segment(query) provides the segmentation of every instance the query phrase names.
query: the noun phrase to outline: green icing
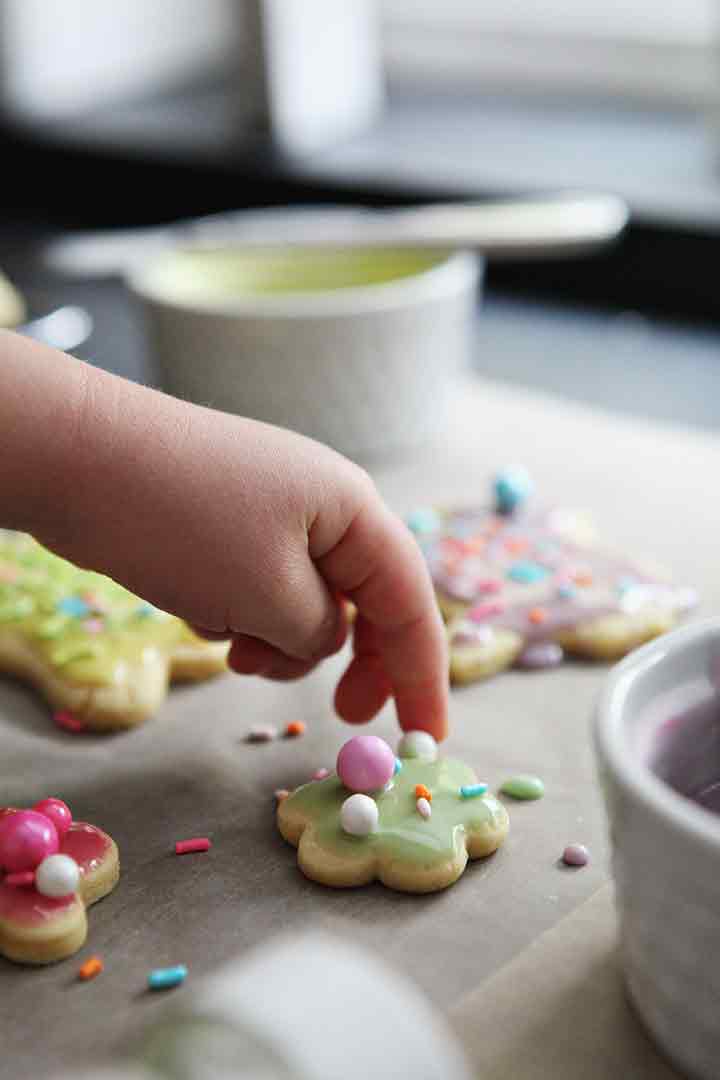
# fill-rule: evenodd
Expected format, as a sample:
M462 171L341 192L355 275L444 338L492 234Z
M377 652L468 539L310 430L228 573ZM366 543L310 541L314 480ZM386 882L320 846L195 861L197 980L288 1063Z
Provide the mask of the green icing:
M178 643L196 640L189 628L180 620L145 604L130 592L105 576L78 568L48 551L27 535L0 529L0 634L21 635L52 668L61 671L64 679L84 685L106 685L113 682L122 665L142 663L149 650L169 651ZM62 609L80 602L88 608L75 615Z
M541 798L544 794L545 789L543 781L539 777L521 774L510 778L503 783L500 789L502 793L519 800L535 800Z
M318 844L339 856L352 857L353 853L365 852L370 844L385 856L425 865L452 860L462 846L466 832L478 833L499 828L506 820L506 810L491 793L471 800L461 798L460 786L477 783L473 770L461 762L447 759L432 762L405 758L402 769L382 792L373 795L379 810L378 831L366 837L355 837L345 833L340 826L340 808L350 793L336 775L301 786L286 799L286 810L297 808L310 823ZM432 816L425 820L416 809L415 787L423 783L432 793Z

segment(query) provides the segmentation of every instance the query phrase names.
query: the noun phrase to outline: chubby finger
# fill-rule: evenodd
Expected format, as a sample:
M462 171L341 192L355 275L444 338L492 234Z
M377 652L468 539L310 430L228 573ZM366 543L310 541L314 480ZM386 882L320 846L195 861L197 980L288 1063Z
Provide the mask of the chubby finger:
M196 624L189 624L193 632L197 636L208 641L215 641L230 640L233 635L232 631L229 629L220 632L207 629Z
M391 689L402 730L424 729L440 740L447 735L448 665L446 635L425 563L413 537L399 519L389 511L378 496L369 497L337 545L318 559L319 567L331 586L349 597L358 609L361 646L337 690L336 704L342 717L357 722L369 718L368 711L382 696L378 664ZM368 686L360 689L364 679Z
M246 675L256 675L275 680L284 681L299 678L306 674L316 665L316 661L304 661L289 657L273 646L249 635L234 635L228 657L228 664L236 673Z

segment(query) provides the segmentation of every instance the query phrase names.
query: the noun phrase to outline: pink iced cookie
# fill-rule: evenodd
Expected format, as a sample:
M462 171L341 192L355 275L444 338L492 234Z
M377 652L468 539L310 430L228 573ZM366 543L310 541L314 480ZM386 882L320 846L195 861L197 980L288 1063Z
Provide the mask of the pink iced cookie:
M366 793L382 789L392 777L395 769L395 755L386 742L377 736L369 735L360 735L352 738L342 747L338 755L336 766L337 773L342 782L351 792Z

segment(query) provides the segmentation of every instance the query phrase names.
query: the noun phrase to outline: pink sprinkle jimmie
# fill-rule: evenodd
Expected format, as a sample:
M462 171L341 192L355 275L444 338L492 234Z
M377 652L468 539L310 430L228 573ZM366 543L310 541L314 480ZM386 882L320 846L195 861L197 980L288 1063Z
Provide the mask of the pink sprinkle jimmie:
M475 606L467 613L467 617L474 622L482 622L483 620L492 616L502 614L504 607L502 603L495 601L482 603Z
M71 733L80 733L86 730L83 722L67 710L58 710L53 713L53 721L58 728Z
M4 879L4 884L11 886L21 887L34 885L35 876L33 871L18 871L18 872L7 874Z
M176 842L175 847L175 853L178 855L197 852L206 852L212 847L211 842L209 838L205 837L198 837Z

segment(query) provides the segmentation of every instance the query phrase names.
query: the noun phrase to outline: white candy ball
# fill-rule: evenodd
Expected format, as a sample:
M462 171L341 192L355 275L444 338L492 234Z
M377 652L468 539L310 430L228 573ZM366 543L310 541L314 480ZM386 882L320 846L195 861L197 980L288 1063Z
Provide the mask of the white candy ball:
M78 865L74 859L67 855L61 854L54 854L45 858L38 866L35 871L35 886L38 892L45 896L53 898L61 898L73 894L77 891L80 879L80 873Z
M426 732L419 730L414 730L406 733L402 736L398 746L398 757L403 758L418 758L434 762L437 756L437 743L433 736Z
M377 831L379 820L379 813L377 805L373 798L365 794L357 793L347 798L342 805L340 813L342 830L351 835L358 836L366 836Z

